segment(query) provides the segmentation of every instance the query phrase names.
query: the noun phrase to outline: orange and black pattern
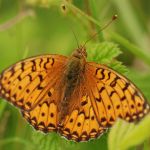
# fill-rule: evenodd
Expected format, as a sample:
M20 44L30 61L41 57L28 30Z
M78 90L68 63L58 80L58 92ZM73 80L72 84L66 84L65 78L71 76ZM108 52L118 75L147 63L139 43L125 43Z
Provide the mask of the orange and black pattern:
M44 56L32 58L19 62L11 67L7 69L1 74L0 79L0 96L6 99L12 103L16 106L24 110L29 110L34 108L39 102L39 101L44 100L45 95L50 95L50 86L52 83L55 77L60 70L63 66L63 64L66 60L66 57L61 56L61 60L59 55L46 55ZM53 73L55 69L57 69L56 73Z
M95 106L95 111L102 126L107 127L111 126L118 117L119 117L126 120L126 121L131 122L138 120L145 116L149 111L149 105L146 100L137 87L123 76L118 74L118 73L111 69L103 65L101 65L94 63L89 63L89 65L87 73L91 74L91 75L87 77L93 81L94 81L95 78L95 82L91 82L91 90L93 94L95 101L93 102L93 106Z
M83 81L79 85L75 87L75 91L70 98L70 103L68 113L65 117L61 125L59 123L59 106L61 94L59 87L59 85L63 83L61 80L63 74L66 67L67 62L68 58L64 56L56 55L42 55L44 56L35 57L24 60L17 63L11 67L2 72L0 76L0 96L16 106L19 107L24 117L36 130L40 130L46 133L53 131L60 133L63 136L70 140L78 141L87 141L90 139L95 138L103 134L108 128L112 126L118 117L123 119L129 122L137 121L144 117L149 111L149 105L141 93L134 84L123 76L119 74L113 70L103 65L98 64L94 63L86 63L85 71L81 78ZM65 84L61 86L61 92L65 88Z

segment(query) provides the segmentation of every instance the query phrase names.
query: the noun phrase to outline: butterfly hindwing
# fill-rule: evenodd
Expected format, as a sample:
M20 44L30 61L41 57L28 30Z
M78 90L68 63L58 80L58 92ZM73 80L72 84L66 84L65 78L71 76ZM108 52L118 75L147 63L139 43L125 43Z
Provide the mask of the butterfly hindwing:
M44 102L42 103L37 105L33 110L29 111L22 111L22 113L25 119L37 130L39 130L45 132L45 133L53 131L57 131L57 120L58 114L57 105L53 102L47 103L49 102Z
M89 82L90 89L95 98L94 102L92 102L94 110L95 108L96 115L99 121L102 126L107 127L112 126L118 117L130 122L138 120L146 115L149 111L149 105L146 101L144 97L134 84L132 83L127 79L113 70L103 65L98 64L94 63L88 63L87 68L86 75L87 79Z
M49 84L46 89L47 92L46 93L38 103L34 107L32 110L26 111L22 110L22 113L25 119L37 130L39 130L45 133L47 133L53 131L57 131L58 129L58 120L59 112L58 107L60 103L61 99L60 98L64 91L63 89L65 89L65 85L62 84L61 76L63 71L62 69L61 72L57 72L57 76L55 75L52 80L51 78L49 81L51 82L48 82Z
M50 96L50 90L51 86L55 83L57 79L58 78L62 78L60 73L62 70L67 59L67 57L58 55L42 55L42 56L26 59L15 64L11 67L7 69L1 74L0 79L0 97L7 99L7 100L23 110L29 110L34 108L41 99L42 101L44 97L49 94ZM56 77L57 74L57 78Z
M93 98L89 96L88 91L84 84L85 83L80 82L80 85L77 87L76 88L74 93L78 93L78 95L74 94L72 95L71 99L72 103L73 101L76 103L74 107L72 108L72 112L71 112L68 114L63 122L63 126L59 128L59 133L68 139L76 141L87 141L90 139L96 138L97 137L101 135L105 132L106 128L104 128L99 124L93 108L91 102L92 101L91 98ZM76 101L72 100L75 98Z

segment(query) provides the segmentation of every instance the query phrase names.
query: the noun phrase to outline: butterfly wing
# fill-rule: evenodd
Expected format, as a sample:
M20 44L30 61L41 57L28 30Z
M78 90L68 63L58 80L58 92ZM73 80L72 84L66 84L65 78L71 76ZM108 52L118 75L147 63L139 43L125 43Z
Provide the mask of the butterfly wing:
M62 125L58 127L58 102L61 98L60 93L63 93L65 88L61 81L63 71L66 66L66 62L67 58L63 56L55 55L46 55L28 59L20 62L16 64L4 71L0 77L0 96L8 100L16 106L21 108L23 115L30 124L35 128L44 132L57 131L62 135L69 139L77 141L86 141L92 138L95 138L102 134L109 126L113 125L114 121L119 117L124 119L128 121L132 121L137 120L141 118L149 112L149 106L142 94L139 91L131 82L121 75L109 68L105 66L94 63L87 63L85 73L81 76L79 84L76 87L70 98L68 113L64 118Z
M99 136L104 133L107 128L112 126L118 117L122 118L129 122L135 121L140 119L146 115L149 112L150 108L144 97L134 84L124 77L113 70L103 65L98 64L94 63L87 63L85 73L79 78L81 79L80 83L76 88L71 98L70 102L72 102L70 108L68 111L69 113L63 123L63 126L59 130L60 134L64 136L68 139L79 141L86 141L90 139L95 138Z
M70 104L68 108L68 114L65 118L63 122L63 125L59 128L58 132L65 137L70 140L76 141L78 142L83 141L87 141L90 139L95 138L103 134L106 129L99 124L97 118L95 114L94 109L91 102L93 97L92 97L88 91L88 88L85 83L84 77L85 76L81 75L80 81L78 86L75 89L71 97L70 98Z
M98 64L91 62L93 63L88 63L86 69L86 79L88 83L86 83L90 88L90 92L92 93L93 97L91 103L96 115L98 122L102 125L100 126L107 127L112 126L117 118L119 117L126 120L126 121L131 122L138 120L145 116L149 111L150 109L149 105L146 100L137 87L126 78L115 71L103 65Z
M57 131L58 127L57 126L58 113L58 109L57 105L55 101L44 101L42 102L36 106L33 110L29 111L22 111L23 117L37 130L43 131L45 133L53 131Z
M80 80L78 85L75 89L70 99L70 104L68 114L59 130L59 133L64 136L68 139L78 141L86 141L93 138L96 138L106 131L108 127L112 126L118 117L130 122L138 120L146 115L149 111L149 105L146 101L144 97L136 87L136 86L127 79L113 70L105 66L99 64L93 63L87 63L84 74L80 76Z
M27 59L26 59L15 64L11 67L3 71L1 75L0 76L0 97L6 99L13 104L18 107L25 111L31 110L35 108L37 104L41 101L48 100L49 96L50 98L54 89L50 87L52 87L59 81L61 77L62 71L64 69L67 59L67 57L59 55L43 55L41 56L35 57Z

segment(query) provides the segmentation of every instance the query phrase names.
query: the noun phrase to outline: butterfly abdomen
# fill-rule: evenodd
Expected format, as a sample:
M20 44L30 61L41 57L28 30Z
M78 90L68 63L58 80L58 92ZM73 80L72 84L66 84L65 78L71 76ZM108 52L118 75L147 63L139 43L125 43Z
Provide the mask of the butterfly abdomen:
M79 80L81 76L84 72L85 64L83 64L82 60L78 58L74 57L71 57L71 58L68 62L66 71L65 72L64 80L66 85L65 95L66 97L71 95L69 94L72 94L72 92L77 85L79 84Z
M61 122L68 113L68 109L70 102L71 96L74 91L74 90L80 83L80 79L84 72L84 70L85 64L82 63L82 59L80 59L76 57L71 57L69 61L68 62L65 72L64 78L63 81L64 79L65 89L64 94L60 104L60 117L59 121Z

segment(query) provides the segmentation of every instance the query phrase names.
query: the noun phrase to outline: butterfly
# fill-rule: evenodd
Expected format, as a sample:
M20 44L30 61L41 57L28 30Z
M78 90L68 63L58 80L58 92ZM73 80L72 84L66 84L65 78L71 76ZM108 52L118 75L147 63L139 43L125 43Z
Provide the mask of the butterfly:
M45 133L54 131L67 138L67 139L79 142L82 141L87 141L91 139L96 138L103 134L106 130L114 124L117 118L121 118L129 122L137 121L144 117L148 113L150 109L149 105L143 95L135 85L125 77L112 69L104 65L86 61L87 54L85 46L81 46L75 50L69 58L61 55L43 55L26 59L15 64L2 72L0 76L0 96L19 108L25 119L37 130L43 131Z

